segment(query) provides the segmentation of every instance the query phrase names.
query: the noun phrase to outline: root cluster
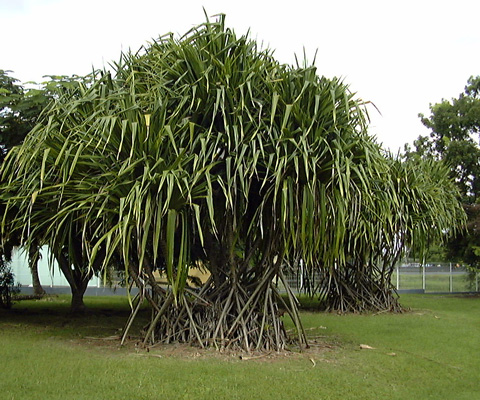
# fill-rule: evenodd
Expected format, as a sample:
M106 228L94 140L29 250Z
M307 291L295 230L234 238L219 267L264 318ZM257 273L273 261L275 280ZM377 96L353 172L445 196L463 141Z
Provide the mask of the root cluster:
M298 336L295 340L302 346L307 347L306 337L298 313L297 300L288 288L286 300L280 294L270 276L266 275L260 282L246 286L228 281L217 288L211 279L199 290L187 289L176 297L172 291L158 286L141 289L134 302L134 308L124 331L122 343L128 333L129 327L145 298L152 307L152 318L145 330L144 345L159 343L165 344L179 342L201 347L214 347L220 350L229 349L280 351L293 339L287 334L282 317L284 314L288 314L294 323Z

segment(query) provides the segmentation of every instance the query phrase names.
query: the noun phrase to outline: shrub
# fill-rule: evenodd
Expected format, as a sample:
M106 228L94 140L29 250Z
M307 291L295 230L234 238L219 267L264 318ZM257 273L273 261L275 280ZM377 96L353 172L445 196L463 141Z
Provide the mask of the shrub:
M12 294L19 292L18 286L15 286L15 279L8 262L6 262L3 256L0 259L0 307L9 309L12 305Z

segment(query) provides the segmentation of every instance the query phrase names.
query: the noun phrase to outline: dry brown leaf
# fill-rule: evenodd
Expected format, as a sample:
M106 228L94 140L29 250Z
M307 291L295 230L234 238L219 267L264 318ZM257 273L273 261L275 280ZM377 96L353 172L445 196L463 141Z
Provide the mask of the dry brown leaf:
M360 344L360 349L376 349L368 345L364 344Z

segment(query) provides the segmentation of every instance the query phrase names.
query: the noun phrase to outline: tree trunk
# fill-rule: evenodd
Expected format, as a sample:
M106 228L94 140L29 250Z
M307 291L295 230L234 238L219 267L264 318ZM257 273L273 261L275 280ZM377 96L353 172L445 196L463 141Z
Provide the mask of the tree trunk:
M85 312L87 308L86 307L84 303L83 298L86 288L82 290L83 289L79 289L72 285L71 289L72 293L71 308L71 313L76 314L81 314Z
M41 256L38 247L30 247L29 252L29 266L31 271L32 277L32 282L34 295L42 296L46 294L46 293L41 284L38 272L38 262Z
M74 314L79 313L83 313L86 311L86 307L83 301L83 297L88 285L89 281L93 275L92 269L86 268L81 268L75 265L71 265L69 260L62 254L60 254L56 257L61 270L68 282L70 286L72 294L71 311Z
M36 264L33 266L31 266L32 280L33 289L34 295L41 296L47 294L46 292L43 288L40 281L38 271L38 265Z

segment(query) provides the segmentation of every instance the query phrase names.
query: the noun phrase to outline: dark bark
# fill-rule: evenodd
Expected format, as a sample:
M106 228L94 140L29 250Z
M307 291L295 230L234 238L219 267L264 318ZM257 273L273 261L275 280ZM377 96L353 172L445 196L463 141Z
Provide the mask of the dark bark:
M29 249L29 266L31 271L32 277L32 282L34 295L41 296L46 294L46 293L41 284L38 272L38 263L41 256L39 250L36 246L31 246Z
M83 313L86 309L83 299L84 294L87 288L89 282L93 275L93 270L87 267L83 268L71 263L64 254L61 253L56 256L60 268L70 286L72 294L71 309L71 313Z
M84 303L83 298L86 289L87 288L83 289L76 287L72 287L71 313L76 314L80 314L85 312L87 308L86 307Z

